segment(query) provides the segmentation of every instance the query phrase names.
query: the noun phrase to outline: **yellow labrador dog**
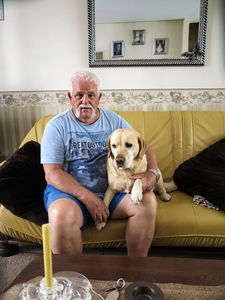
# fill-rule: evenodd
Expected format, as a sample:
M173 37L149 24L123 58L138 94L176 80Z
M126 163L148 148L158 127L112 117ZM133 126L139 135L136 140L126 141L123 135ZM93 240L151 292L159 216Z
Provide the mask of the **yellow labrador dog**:
M118 129L111 134L108 139L108 148L109 150L107 162L108 183L108 187L104 196L104 202L108 208L112 199L116 193L131 193L131 198L134 204L136 205L142 201L142 183L141 179L131 180L129 176L147 171L147 161L145 153L148 147L147 142L143 139L141 135L131 128L128 129ZM154 192L158 192L162 201L169 201L172 197L166 192L176 189L175 187L163 183L162 175L159 169L158 170L160 177L153 189ZM97 230L101 230L105 225L105 223L100 223L98 220L95 222Z

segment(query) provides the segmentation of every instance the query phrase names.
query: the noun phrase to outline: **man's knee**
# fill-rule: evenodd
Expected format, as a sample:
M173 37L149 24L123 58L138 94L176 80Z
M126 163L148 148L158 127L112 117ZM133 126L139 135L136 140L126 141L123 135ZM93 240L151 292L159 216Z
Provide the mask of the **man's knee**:
M78 205L71 200L67 201L67 199L65 200L60 199L55 201L50 205L48 213L50 225L51 224L59 225L61 227L65 227L69 228L74 225L76 224L82 227L83 223L83 216L81 211Z
M152 192L147 192L143 194L143 198L141 203L143 208L144 213L146 214L155 216L157 211L157 200L155 194Z

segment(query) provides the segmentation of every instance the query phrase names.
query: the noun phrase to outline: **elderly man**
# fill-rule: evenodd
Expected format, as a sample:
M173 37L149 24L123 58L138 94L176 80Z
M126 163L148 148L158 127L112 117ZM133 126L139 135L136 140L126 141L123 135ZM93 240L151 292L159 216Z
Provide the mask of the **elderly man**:
M156 181L156 176L151 172L134 175L132 179L140 178L143 183L143 200L136 207L132 202L130 194L116 194L108 209L102 200L107 187L107 178L106 163L108 150L107 141L109 135L118 128L129 128L130 126L126 121L115 113L98 108L101 95L99 88L99 80L93 73L86 71L79 71L71 78L71 89L68 95L72 108L58 115L48 122L43 137L41 145L41 161L44 168L47 184L44 194L44 202L52 229L52 247L53 253L82 254L82 242L81 229L90 221L94 221L98 218L99 222L104 222L109 218L113 219L128 218L125 235L126 239L128 255L137 256L147 256L154 234L157 205L155 194L151 191ZM148 167L157 171L157 164L154 152L149 145L146 152Z

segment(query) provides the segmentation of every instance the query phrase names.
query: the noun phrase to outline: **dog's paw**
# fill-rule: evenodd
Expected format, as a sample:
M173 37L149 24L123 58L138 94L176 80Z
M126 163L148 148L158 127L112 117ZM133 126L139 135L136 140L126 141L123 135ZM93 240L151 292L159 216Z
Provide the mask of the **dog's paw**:
M167 202L171 200L171 197L168 193L164 192L160 194L160 196L161 200Z
M133 202L135 205L139 204L142 200L143 197L142 192L142 181L140 179L136 179L138 180L135 180L135 182L131 192L131 198Z
M105 222L101 223L97 220L95 221L96 229L99 231L105 227L106 223Z
M134 190L134 188L131 193L131 198L134 204L137 205L141 202L143 197L142 192L142 190L137 190L139 189Z

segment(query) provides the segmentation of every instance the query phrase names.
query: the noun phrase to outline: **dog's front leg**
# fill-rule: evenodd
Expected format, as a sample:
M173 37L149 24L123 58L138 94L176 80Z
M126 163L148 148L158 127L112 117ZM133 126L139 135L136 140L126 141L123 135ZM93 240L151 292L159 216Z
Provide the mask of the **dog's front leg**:
M141 179L136 179L131 192L131 198L134 204L136 205L140 203L143 197L142 192L142 183Z
M166 202L170 201L171 200L171 196L168 194L166 189L164 185L162 174L160 170L158 168L158 172L160 175L160 177L153 190L153 192L158 192L160 196L161 200L165 201Z
M106 206L109 207L109 205L115 194L112 190L108 187L105 193L104 198L103 200ZM99 232L102 228L104 228L106 224L106 222L104 222L100 223L98 219L95 222L96 228Z

